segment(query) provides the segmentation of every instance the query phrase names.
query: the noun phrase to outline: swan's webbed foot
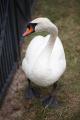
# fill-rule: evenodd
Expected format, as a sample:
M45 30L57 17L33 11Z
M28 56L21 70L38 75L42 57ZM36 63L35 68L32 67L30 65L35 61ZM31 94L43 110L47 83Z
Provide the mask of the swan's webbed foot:
M42 102L42 104L45 108L50 107L57 107L58 106L58 102L55 96L47 96L47 98L46 96Z
M35 88L37 87L32 87L29 79L28 80L28 85L27 92L25 96L27 99L31 99L37 97L37 98L40 97L40 89Z
M31 99L35 97L40 97L40 92L35 88L28 88L27 90L26 97L27 99Z
M58 106L58 102L56 98L56 91L55 91L57 87L57 83L58 82L54 83L50 94L48 95L50 96L48 96L44 98L43 97L42 103L45 108L50 107L57 107Z

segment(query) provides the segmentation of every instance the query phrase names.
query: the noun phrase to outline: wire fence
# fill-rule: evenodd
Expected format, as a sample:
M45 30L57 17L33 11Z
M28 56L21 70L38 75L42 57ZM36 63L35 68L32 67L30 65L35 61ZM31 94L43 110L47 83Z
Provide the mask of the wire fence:
M6 91L8 87L12 80L11 77L12 79L13 74L15 71L18 65L20 58L20 43L22 28L21 28L25 23L26 21L27 23L28 19L30 19L31 14L30 13L30 8L29 8L31 4L29 1L31 0L22 0L21 3L22 1L21 5L19 0L0 0L0 103L2 102L4 97L6 93ZM26 8L28 6L28 11L27 13ZM25 2L27 2L26 7L25 4ZM24 8L25 5L25 8L26 9L21 9Z

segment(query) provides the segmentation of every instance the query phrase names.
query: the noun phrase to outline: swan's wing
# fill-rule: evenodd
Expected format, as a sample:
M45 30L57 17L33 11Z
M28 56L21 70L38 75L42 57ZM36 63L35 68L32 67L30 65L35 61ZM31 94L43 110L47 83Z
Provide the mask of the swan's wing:
M36 36L36 37L32 39L29 45L27 51L26 49L26 53L25 57L30 63L30 65L32 60L33 64L35 60L43 49L46 44L47 41L46 41L45 37L41 36Z
M52 53L53 56L54 54L54 59L59 59L65 57L64 49L61 41L59 37L57 37L55 42L54 47Z
M49 35L45 37L41 36L37 36L31 40L31 41L26 51L25 57L22 62L22 68L23 70L26 74L27 76L29 73L29 72L32 68L39 55L46 45L48 40L49 40L50 35Z
M57 76L57 77L62 75L62 74L65 70L66 66L66 62L64 49L61 41L59 37L57 37L54 45L54 49L53 49L50 63L50 68L52 68L52 72L56 74L53 75ZM55 68L55 69L54 70L54 68Z

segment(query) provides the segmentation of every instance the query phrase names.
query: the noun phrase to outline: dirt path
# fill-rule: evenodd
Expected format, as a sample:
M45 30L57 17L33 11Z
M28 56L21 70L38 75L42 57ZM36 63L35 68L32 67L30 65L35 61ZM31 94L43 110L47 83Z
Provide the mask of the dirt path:
M4 103L0 112L0 120L19 120L17 119L21 118L22 114L23 114L23 110L24 108L22 104L24 92L25 84L26 80L25 82L25 76L21 69L22 68L18 69L13 79L13 81L8 91L8 93L5 99Z

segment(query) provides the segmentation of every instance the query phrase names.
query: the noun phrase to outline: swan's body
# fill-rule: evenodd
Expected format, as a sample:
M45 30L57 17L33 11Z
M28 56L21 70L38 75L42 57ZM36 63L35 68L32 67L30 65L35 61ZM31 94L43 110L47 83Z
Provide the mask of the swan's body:
M60 39L57 35L58 35L58 31L56 26L50 21L46 18L40 18L36 19L31 22L32 24L37 23L39 24L37 26L36 24L35 30L36 32L41 31L46 31L50 33L50 34L45 37L41 36L38 36L32 39L32 41L30 43L26 52L25 58L23 60L22 64L22 68L25 73L27 77L28 78L34 83L40 86L44 86L43 87L51 85L57 81L58 81L62 74L64 73L66 66L65 54L64 51L63 46Z

